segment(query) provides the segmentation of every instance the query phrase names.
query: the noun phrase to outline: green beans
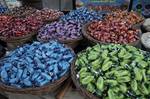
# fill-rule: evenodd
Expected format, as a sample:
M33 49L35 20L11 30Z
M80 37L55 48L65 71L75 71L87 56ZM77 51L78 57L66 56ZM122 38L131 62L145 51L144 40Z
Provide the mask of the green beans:
M95 95L104 99L146 99L150 97L150 54L134 47L126 45L113 44L105 45L100 45L98 44L92 47L89 47L84 51L78 54L77 57L75 64L76 68L77 77L81 85L87 90Z

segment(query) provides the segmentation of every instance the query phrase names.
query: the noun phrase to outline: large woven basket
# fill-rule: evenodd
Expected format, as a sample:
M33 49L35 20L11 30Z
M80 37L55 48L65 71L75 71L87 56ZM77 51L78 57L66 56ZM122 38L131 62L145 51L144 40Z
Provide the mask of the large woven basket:
M0 37L0 41L1 40L7 43L7 46L8 50L12 50L19 46L20 46L27 42L32 41L33 38L36 34L36 32L32 33L31 33L27 35L20 37L16 37L10 38Z
M81 37L77 39L67 40L58 39L58 41L62 43L67 45L73 49L77 47L82 39L84 38ZM37 40L41 42L48 42L50 40L44 40L40 39L37 35Z
M50 83L47 84L47 85L40 87L30 88L26 88L22 89L16 88L9 86L6 85L2 83L0 83L0 92L6 92L20 94L25 94L40 95L47 94L55 91L62 85L65 80L69 77L69 73L66 74L61 78L60 79L55 81L56 82Z
M80 94L83 95L84 98L87 99L100 99L100 97L98 97L95 95L89 92L81 85L80 84L79 80L76 75L77 75L76 70L75 63L75 59L74 61L71 68L71 75L73 82L75 85Z
M29 13L26 13L18 15L11 14L13 13L11 11L5 14L15 17L24 18L30 15L35 13L37 10L38 9L32 9L34 10Z
M97 43L102 44L110 44L108 43L102 42L98 40L97 40L91 36L90 35L88 31L87 32L87 27L93 22L90 22L88 23L84 25L83 24L82 31L82 32L85 38L93 45ZM136 41L128 44L129 45L137 47L141 46L140 45L140 38L139 40ZM139 39L141 36L141 30L138 36L139 36Z
M6 52L6 50L1 44L0 46L0 58L4 56Z
M145 18L140 14L136 12L133 12L136 14L141 17L141 22L137 23L132 26L134 28L141 29L142 26L144 22Z
M132 27L134 28L141 29L144 22L144 21L141 22L137 24L134 24Z
M61 16L59 16L52 19L46 20L45 19L44 24L49 24L56 21L59 21ZM64 14L63 13L63 15L64 15Z
M68 72L59 79L53 82L51 82L41 87L24 88L21 89L19 88L12 87L2 83L1 81L0 84L0 92L17 93L15 94L25 94L38 95L42 95L51 93L57 91L57 89L58 89L63 85L65 80L67 80L70 76L70 69ZM74 53L73 49L71 48L66 45L65 46L69 48L71 49L69 50L73 51L71 52ZM72 67L73 62L72 64L71 62L70 67ZM71 61L74 62L74 61L75 60Z

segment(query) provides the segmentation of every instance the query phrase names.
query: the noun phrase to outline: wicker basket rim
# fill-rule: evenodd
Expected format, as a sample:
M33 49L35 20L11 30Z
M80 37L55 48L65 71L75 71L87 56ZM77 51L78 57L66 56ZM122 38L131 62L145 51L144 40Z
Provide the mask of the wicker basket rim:
M14 17L25 17L29 15L33 14L38 10L36 9L31 9L33 10L29 13L25 13L20 15L14 15L14 14L10 12L10 14L7 14Z
M19 37L14 37L8 38L0 36L0 39L7 42L8 40L8 42L11 41L21 40L25 38L28 38L36 34L36 32L31 32L33 33L30 33L26 35Z
M64 43L67 43L79 41L83 39L82 35L81 37L80 37L76 39L71 39L67 40L61 39L58 38L57 40ZM50 40L44 40L40 39L37 35L37 40L41 42L48 42Z
M57 80L51 83L50 82L45 85L40 87L26 88L21 88L23 89L13 87L11 86L6 85L0 82L0 88L2 88L2 89L10 91L13 90L13 91L16 90L17 92L21 91L19 92L24 91L34 91L39 90L44 88L48 88L48 86L52 86L56 84L56 83L63 82L65 79L69 74L70 73L66 73L64 76ZM5 88L6 88L7 89L5 89Z
M75 69L75 65L76 57L72 64L71 71L71 77L73 81L73 82L75 85L79 90L80 94L84 96L85 98L86 99L100 99L100 97L94 95L88 91L82 86L80 85L79 81L76 77L77 72L76 74ZM81 51L80 53L84 51L85 50Z

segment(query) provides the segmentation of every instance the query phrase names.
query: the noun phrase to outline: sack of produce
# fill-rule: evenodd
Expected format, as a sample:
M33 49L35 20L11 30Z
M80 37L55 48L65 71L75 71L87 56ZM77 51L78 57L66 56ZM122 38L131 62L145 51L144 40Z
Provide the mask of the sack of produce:
M35 42L30 45L27 44L23 46L18 48L5 57L1 60L0 61L0 91L4 92L8 92L22 94L47 94L47 93L55 91L69 76L70 68L75 55L72 49L56 41L48 41L50 42L46 43Z
M74 83L76 86L85 97L87 99L138 99L136 98L143 99L148 99L150 96L150 53L141 50L131 46L115 44L103 45L98 44L92 47L89 47L85 50L78 54L74 63L74 64L71 69L72 76Z
M57 21L50 23L52 24L47 24L40 29L38 33L37 38L40 41L44 41L44 42L54 39L56 39L63 43L64 43L72 47L73 48L75 48L79 43L82 40L81 25L79 22L75 22L74 20L69 20L65 22L60 20L61 21Z
M144 20L146 21L143 23L143 27L146 31L150 32L150 18Z

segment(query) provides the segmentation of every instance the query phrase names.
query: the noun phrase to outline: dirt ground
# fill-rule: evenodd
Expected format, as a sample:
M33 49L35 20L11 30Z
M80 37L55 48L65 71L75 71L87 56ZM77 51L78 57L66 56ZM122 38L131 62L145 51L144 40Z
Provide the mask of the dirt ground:
M10 99L56 99L53 94L44 96L39 96L27 95L23 95L13 94L9 94L8 97ZM70 89L70 92L69 90L63 98L64 99L84 99L77 91ZM2 99L1 97L0 99Z

